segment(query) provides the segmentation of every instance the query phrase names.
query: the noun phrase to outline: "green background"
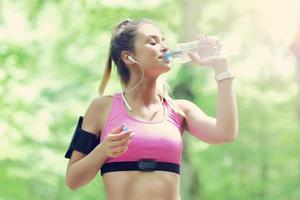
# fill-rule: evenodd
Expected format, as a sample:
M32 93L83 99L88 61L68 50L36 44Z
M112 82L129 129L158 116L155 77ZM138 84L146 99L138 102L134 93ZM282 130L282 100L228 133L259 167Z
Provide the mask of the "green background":
M89 185L71 192L65 184L65 172L68 160L63 158L79 116L83 115L91 101L98 95L97 91L104 69L112 27L125 18L137 19L145 17L157 22L170 45L195 39L198 33L217 36L224 43L224 54L228 56L232 71L238 76L234 81L239 113L239 136L235 142L219 145L210 145L197 140L186 132L184 137L185 143L181 179L181 195L183 200L270 200L300 200L300 159L299 94L300 74L299 65L289 47L296 32L299 2L291 0L280 1L260 0L247 1L227 0L196 1L192 0L144 0L112 1L80 0L76 1L66 0L1 0L0 5L0 161L0 200L10 200L29 199L33 200L74 199L105 199L102 178L99 174ZM174 64L172 69L164 75L172 90L175 98L184 98L192 101L210 116L216 117L217 86L215 82L213 70L189 63L185 65ZM121 89L115 69L104 94L113 94Z

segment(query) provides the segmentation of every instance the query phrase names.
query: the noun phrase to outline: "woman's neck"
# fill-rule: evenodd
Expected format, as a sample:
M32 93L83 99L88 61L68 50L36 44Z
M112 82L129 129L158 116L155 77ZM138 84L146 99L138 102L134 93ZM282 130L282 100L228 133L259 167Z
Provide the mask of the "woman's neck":
M138 86L138 87L131 91L127 92L126 91L126 90L131 88L136 84L130 82L125 89L125 91L124 95L127 101L132 103L133 104L138 106L149 107L154 104L159 104L162 100L158 93L157 85L156 80L149 81L145 80Z

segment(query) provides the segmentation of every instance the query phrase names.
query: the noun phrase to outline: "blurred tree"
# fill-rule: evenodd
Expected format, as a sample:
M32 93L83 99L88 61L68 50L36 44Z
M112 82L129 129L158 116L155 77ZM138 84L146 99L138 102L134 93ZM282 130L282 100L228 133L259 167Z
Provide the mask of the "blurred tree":
M100 175L87 186L75 192L69 191L64 182L64 175L67 161L63 156L72 135L78 116L84 113L89 103L97 95L97 88L101 78L107 54L112 25L125 18L149 17L160 24L170 43L192 40L200 33L208 35L216 35L226 43L223 48L236 53L230 56L232 70L239 76L236 80L240 121L240 134L236 142L223 145L210 145L200 142L188 134L184 135L185 144L181 187L182 199L187 200L225 199L300 200L299 183L300 172L299 145L299 120L295 116L295 109L299 104L299 88L293 79L292 69L294 65L292 58L274 36L270 36L269 28L279 23L271 18L262 16L272 9L268 0L243 1L224 0L220 1L163 0L159 1L136 0L120 1L72 1L68 0L46 1L41 0L29 1L15 1L3 0L0 4L0 162L0 199L31 199L35 200L74 199L105 199L103 184ZM214 116L216 112L216 86L211 70L195 67L190 63L182 66L175 65L167 76L176 98L184 98L192 101L200 107L209 115ZM120 89L118 78L114 72L106 92L112 93ZM284 17L287 9L282 9L280 17ZM282 5L288 5L293 1L287 0ZM272 1L273 7L279 1ZM260 8L265 3L267 7Z
M201 190L199 178L198 173L200 172L195 166L190 156L196 156L188 150L190 142L189 138L185 136L184 139L184 150L182 159L183 159L182 169L185 176L182 178L181 185L182 190L181 191L183 199L201 199ZM179 3L181 10L182 16L181 20L181 24L180 41L189 41L194 40L199 32L197 25L200 19L202 1L186 0L181 0ZM181 98L188 99L194 102L195 101L195 97L189 85L194 83L194 79L204 77L196 77L193 68L189 68L186 66L191 64L190 63L183 66L179 70L179 74L183 75L174 87L174 96L177 98ZM189 82L191 84L185 84Z
M298 83L298 93L300 96L300 18L299 16L298 23L298 29L296 34L295 35L293 42L291 44L290 48L294 53L298 61L297 73L296 76ZM299 101L298 108L298 117L300 120L300 103Z

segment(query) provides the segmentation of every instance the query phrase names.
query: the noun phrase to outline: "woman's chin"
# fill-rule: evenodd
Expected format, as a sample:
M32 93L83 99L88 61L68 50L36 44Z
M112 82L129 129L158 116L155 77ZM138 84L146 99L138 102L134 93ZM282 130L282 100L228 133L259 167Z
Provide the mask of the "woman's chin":
M167 62L161 60L161 62L160 62L154 65L156 65L156 69L157 68L161 69L158 71L162 71L161 70L165 72L169 71L172 67L170 62L169 61Z
M165 73L171 70L171 65L169 63L168 65L164 65L163 70L164 72L162 73Z
M162 67L162 68L170 70L172 67L170 63L169 64L165 63L162 65L159 66Z
M171 68L171 64L170 61L166 60L161 60L162 62L160 63L164 64L162 65L166 67Z

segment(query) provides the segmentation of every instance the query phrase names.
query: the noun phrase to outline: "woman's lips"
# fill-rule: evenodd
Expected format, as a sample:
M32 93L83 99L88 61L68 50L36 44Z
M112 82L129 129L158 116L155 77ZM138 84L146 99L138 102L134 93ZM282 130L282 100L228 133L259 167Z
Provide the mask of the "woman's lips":
M169 64L171 62L169 60L164 57L164 55L162 55L157 58L163 61L163 62Z
M159 58L165 63L169 64L171 62L169 60L164 58L164 57Z

